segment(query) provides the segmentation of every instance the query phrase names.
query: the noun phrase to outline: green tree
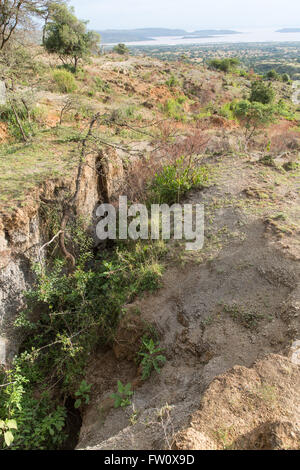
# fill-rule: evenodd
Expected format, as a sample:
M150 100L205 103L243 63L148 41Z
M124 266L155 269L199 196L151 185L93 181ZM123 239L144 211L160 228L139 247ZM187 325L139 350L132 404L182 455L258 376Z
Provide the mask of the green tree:
M44 46L49 53L56 53L64 64L66 65L71 63L74 67L75 73L77 70L78 64L81 59L88 57L97 46L100 41L100 37L97 33L87 30L87 22L79 20L74 14L74 9L66 7L65 5L57 5L53 9L51 17L45 29L45 35Z
M124 55L129 53L129 49L127 48L125 44L121 43L117 45L113 48L113 50L114 52L120 54L120 55Z
M227 73L233 70L238 66L240 62L238 58L226 58L224 59L213 59L209 62L209 66L214 69L222 71Z
M52 17L53 13L54 13L57 6L62 4L66 4L69 0L45 0L44 3L43 7L41 9L41 15L44 20L42 43L44 44L45 39L46 29L48 23Z
M243 100L236 103L233 109L233 113L235 118L244 126L245 130L245 137L247 142L253 137L255 133L259 128L264 127L273 122L275 118L275 110L273 106L269 104L265 104L258 102L252 102L245 100Z
M286 73L285 72L282 76L282 81L287 83L288 82L290 81L290 76Z
M0 50L2 50L7 43L12 39L15 33L20 26L25 24L30 19L35 16L42 17L47 4L52 2L49 0L0 0Z
M266 74L266 78L269 80L280 80L280 75L276 72L277 71L273 69L269 71Z
M274 101L275 97L275 92L271 84L266 84L262 81L258 80L254 82L253 82L251 87L250 102L256 102L264 104L270 104Z

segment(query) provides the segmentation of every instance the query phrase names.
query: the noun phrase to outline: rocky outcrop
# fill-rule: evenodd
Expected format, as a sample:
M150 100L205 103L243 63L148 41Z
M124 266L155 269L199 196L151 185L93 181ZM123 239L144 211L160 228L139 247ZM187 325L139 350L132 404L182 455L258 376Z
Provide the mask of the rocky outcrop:
M4 81L0 81L0 105L5 105L6 103L6 86Z

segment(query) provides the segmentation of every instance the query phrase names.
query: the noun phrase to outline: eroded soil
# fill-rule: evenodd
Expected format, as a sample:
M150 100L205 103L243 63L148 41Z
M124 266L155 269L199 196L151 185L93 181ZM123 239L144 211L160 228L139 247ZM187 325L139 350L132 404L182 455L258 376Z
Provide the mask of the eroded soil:
M299 338L299 247L298 243L299 231L299 201L297 194L297 175L284 172L280 167L267 167L257 162L256 157L221 157L210 157L206 162L215 169L215 180L209 188L190 195L188 202L204 203L206 214L205 246L201 252L187 255L182 248L175 245L170 250L170 257L162 288L155 294L146 296L127 308L128 312L118 329L113 350L99 351L91 361L87 376L88 382L94 385L91 403L84 412L79 448L114 449L152 449L175 448L183 449L236 448L296 448L299 444L299 368L289 358L292 342ZM154 373L148 381L142 382L135 360L146 325L153 325L159 333L161 347L165 349L167 361L160 375ZM115 410L110 394L116 391L117 380L133 384L135 391L131 407Z

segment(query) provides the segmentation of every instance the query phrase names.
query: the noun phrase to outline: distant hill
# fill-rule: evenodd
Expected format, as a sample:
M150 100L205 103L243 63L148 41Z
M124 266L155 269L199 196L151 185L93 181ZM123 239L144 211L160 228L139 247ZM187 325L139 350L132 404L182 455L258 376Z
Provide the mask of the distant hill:
M187 38L208 37L229 34L237 34L237 31L225 30L201 30L195 31L191 33L184 30L178 29L156 28L138 28L140 29L124 30L109 30L97 31L100 33L103 43L110 43L131 42L153 40L158 37L165 37L176 36L174 37L182 36Z
M220 35L235 34L239 34L239 32L231 30L199 30L189 34L189 36L193 36L196 35L200 37L203 35L205 36L208 35L213 36Z
M152 40L156 37L175 36L180 36L188 34L185 30L176 29L158 28L139 28L141 29L125 30L111 30L97 31L99 32L104 43L111 43L130 42L139 41Z
M282 28L284 29L280 29L275 32L284 33L291 33L300 32L300 28Z

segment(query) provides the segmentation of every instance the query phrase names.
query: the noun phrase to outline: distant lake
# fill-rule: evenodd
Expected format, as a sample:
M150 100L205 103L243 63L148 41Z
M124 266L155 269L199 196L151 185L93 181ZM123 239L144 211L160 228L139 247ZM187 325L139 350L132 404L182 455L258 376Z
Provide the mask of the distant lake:
M198 38L183 38L183 36L175 37L177 36L167 37L158 37L153 40L136 42L125 42L129 46L158 46L162 45L169 46L175 45L202 44L233 43L279 42L300 42L300 32L284 33L276 32L275 28L273 29L252 29L237 29L238 34L227 34L223 36L218 36Z

